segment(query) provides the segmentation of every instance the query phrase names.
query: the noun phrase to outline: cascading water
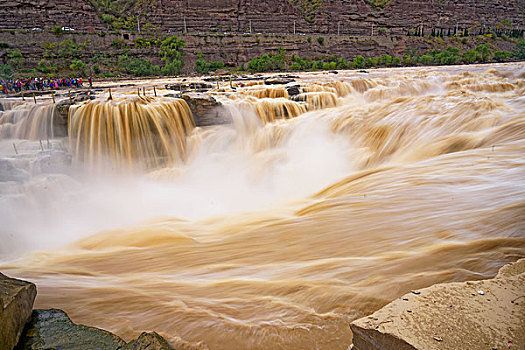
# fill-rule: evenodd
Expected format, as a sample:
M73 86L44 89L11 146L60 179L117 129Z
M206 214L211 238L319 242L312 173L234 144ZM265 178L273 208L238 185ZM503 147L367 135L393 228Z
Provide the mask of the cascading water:
M185 155L185 137L194 127L193 117L187 103L181 99L172 99L148 97L125 97L107 101L98 100L75 106L70 110L69 135L73 152L78 160L92 166L102 161L109 162L114 165L128 165L141 164L147 167L155 167L183 159Z
M11 138L20 139L39 140L53 138L55 137L54 121L58 118L58 113L54 104L40 104L34 105L30 104L9 102L3 101L4 106L3 111L0 111L0 138L3 139Z
M79 106L70 116L76 154L89 165L92 155L101 155L127 167L128 160L155 164L142 175L136 172L86 176L37 177L18 185L1 186L0 202L2 273L34 281L38 287L37 308L59 307L67 311L75 322L101 327L130 340L144 330L156 330L175 345L188 349L348 349L351 341L349 322L372 312L406 292L436 283L492 277L503 264L525 256L525 152L525 66L521 63L505 65L382 70L368 74L348 71L337 76L343 82L331 81L331 76L307 75L298 80L303 96L319 94L336 98L336 103L311 105L305 100L242 93L224 103L233 116L233 124L193 129L191 123L167 124L175 116L184 116L180 102L166 98L98 101ZM175 161L185 149L185 162L162 163L170 150ZM177 135L179 140L163 143L161 135ZM159 139L153 146L141 140ZM130 146L131 139L140 141Z

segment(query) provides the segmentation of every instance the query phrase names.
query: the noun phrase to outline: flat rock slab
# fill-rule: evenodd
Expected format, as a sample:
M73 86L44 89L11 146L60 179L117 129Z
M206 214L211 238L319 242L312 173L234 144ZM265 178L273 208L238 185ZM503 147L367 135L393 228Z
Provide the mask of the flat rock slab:
M34 300L36 296L36 287L32 283L10 278L0 273L0 349L13 349L17 343L26 323L30 316Z
M166 341L166 340L156 333L142 333L139 338L127 343L119 337L107 331L100 329L83 325L74 324L64 311L56 309L49 310L34 310L21 338L16 350L45 350L49 349L72 350L166 350L174 350Z
M499 349L525 349L525 258L515 263L504 266L494 279L468 282L439 284L409 293L387 305L371 315L354 321L350 326L353 333L353 349L358 350L453 349Z

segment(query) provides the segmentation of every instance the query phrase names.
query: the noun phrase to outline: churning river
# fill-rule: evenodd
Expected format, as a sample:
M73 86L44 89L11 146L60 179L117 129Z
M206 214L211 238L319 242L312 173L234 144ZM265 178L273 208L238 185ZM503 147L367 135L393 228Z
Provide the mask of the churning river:
M2 170L0 177L0 272L34 282L39 290L35 307L64 309L74 322L104 328L128 340L146 330L154 330L183 349L347 349L351 343L350 322L375 311L404 293L436 283L493 277L502 265L525 256L525 63L512 64L377 70L368 74L351 71L334 74L304 74L298 81L300 95L290 96L283 86L253 85L211 92L234 119L232 124L194 128L191 112L183 100L167 97L133 97L129 91L118 92L110 102L103 95L70 111L69 139L51 140L48 146L73 154L73 164L64 166L52 151L46 164L39 163L39 141L50 127L34 113L55 113L48 105L36 112L30 104L4 101L0 119ZM18 144L18 155L14 154L12 143Z

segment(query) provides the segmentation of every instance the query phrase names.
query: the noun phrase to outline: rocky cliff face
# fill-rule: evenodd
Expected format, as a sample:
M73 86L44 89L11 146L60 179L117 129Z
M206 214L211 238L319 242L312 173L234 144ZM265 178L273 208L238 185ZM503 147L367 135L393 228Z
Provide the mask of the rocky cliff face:
M399 0L387 1L384 7L373 6L374 1L356 0L270 0L266 1L244 0L153 0L142 5L138 4L125 13L129 16L138 16L144 23L149 22L167 30L182 32L186 29L189 32L207 32L220 29L238 32L249 32L276 33L293 33L294 27L298 33L351 34L371 34L373 29L377 32L380 28L390 34L404 34L408 29L422 26L429 32L433 28L471 27L494 26L507 19L512 27L523 27L525 23L525 3L520 0L469 0L465 1L451 0ZM0 3L0 29L15 29L52 26L57 25L81 28L104 28L89 0L80 1L8 0Z
M7 0L5 1L0 1L0 29L21 29L44 28L50 28L56 25L77 28L104 28L93 8L87 2L81 1L55 0L50 1L42 0Z

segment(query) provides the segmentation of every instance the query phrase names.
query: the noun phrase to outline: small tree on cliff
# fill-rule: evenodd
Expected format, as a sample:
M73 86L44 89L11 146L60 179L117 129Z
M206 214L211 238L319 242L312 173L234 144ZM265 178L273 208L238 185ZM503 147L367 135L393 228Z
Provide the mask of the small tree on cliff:
M184 64L182 57L184 53L183 49L185 45L185 41L176 37L177 36L172 36L165 39L161 42L159 53L162 57L162 61L164 61L165 65L162 69L162 73L165 75L176 75L180 73Z

